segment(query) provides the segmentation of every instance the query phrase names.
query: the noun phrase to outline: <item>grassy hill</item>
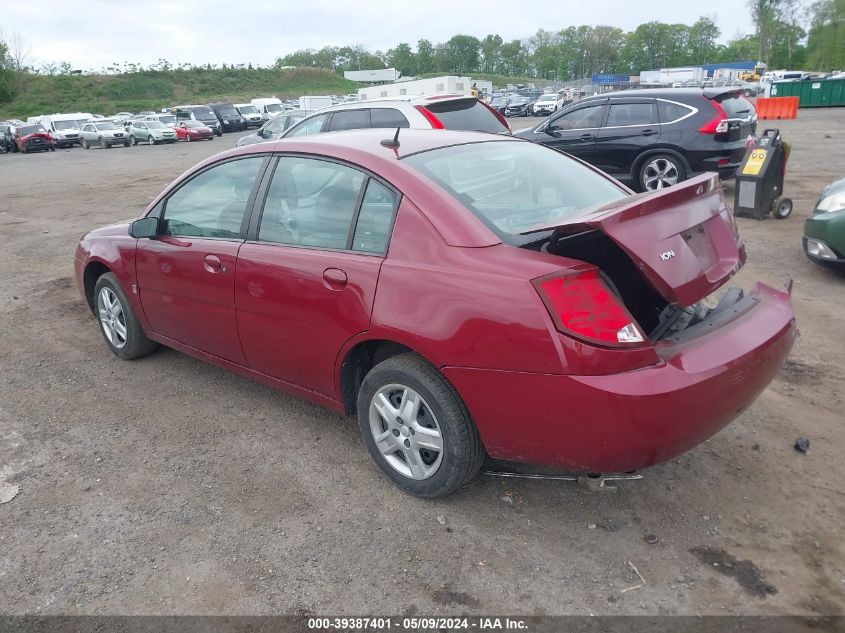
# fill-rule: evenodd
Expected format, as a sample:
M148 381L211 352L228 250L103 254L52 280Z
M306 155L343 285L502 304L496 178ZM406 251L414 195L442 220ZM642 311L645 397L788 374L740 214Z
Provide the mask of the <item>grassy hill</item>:
M24 88L14 101L0 105L0 119L16 117L21 118L47 113L81 111L109 115L119 111L157 110L163 107L185 103L209 103L222 100L236 102L247 101L253 97L274 95L283 98L293 98L304 95L343 94L355 92L358 86L333 72L319 69L211 69L195 68L190 70L148 71L117 75L27 75Z

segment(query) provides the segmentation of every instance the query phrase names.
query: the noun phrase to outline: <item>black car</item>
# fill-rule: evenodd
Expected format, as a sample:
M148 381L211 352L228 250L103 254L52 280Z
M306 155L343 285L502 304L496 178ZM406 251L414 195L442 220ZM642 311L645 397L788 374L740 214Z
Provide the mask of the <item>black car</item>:
M504 112L505 116L510 117L521 116L526 118L530 114L529 109L530 99L526 97L513 97L508 103Z
M717 88L644 89L610 93L586 98L563 108L535 128L521 131L514 135L560 149L589 163L640 191L662 189L702 172L717 172L724 179L733 177L744 156L746 139L756 132L757 114L754 105L743 96L739 88Z
M490 104L491 107L500 113L504 115L509 102L512 97L506 96L498 96L493 99Z
M220 102L208 105L216 116L223 130L227 132L232 131L244 131L247 127L247 121L240 113L232 103Z
M11 124L7 123L0 123L0 151L4 152L10 152L14 151L13 128Z

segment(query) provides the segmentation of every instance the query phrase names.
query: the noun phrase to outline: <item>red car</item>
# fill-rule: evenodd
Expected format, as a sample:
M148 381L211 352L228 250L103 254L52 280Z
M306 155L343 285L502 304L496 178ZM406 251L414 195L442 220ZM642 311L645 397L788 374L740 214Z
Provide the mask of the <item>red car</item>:
M211 140L215 139L213 130L201 122L192 120L180 122L174 129L177 136L177 140L191 141L204 139Z
M403 490L426 498L447 494L476 476L485 456L577 471L607 473L640 469L673 458L714 434L750 405L776 374L793 346L796 330L789 290L759 284L748 294L728 288L715 303L713 294L744 264L745 250L715 174L699 176L660 192L637 195L586 164L536 143L472 132L402 130L394 144L392 129L339 132L248 146L221 153L199 164L167 188L138 220L94 230L82 239L75 255L75 276L112 352L122 359L139 358L163 344L358 418L365 443L382 471Z
M37 151L55 151L55 143L54 139L46 129L39 124L27 124L29 125L16 126L13 139L18 151L25 153Z

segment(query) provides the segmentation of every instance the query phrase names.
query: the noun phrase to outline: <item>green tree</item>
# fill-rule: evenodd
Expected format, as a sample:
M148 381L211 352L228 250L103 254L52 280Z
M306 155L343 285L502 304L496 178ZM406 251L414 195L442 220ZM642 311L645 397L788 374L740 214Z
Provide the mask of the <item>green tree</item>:
M503 43L502 37L497 34L488 34L481 43L482 69L484 72L490 74L498 72L502 62L502 55L501 51Z
M435 52L433 44L427 39L420 39L417 43L416 55L417 65L417 73L419 74L428 73L434 71L434 54Z
M810 16L810 26L807 45L807 55L810 67L816 70L845 70L845 24L845 0L822 0L811 5L809 12Z
M757 52L757 59L763 61L768 61L773 39L776 32L780 5L780 0L748 0L748 6L752 20L754 25L758 43Z
M721 33L720 29L716 24L712 18L702 16L689 28L687 42L692 63L699 64L709 63L714 61L718 50L717 41Z
M442 70L451 70L461 74L465 74L477 71L479 66L481 42L477 38L472 36L459 34L452 37L446 42L441 51L447 61L443 65Z
M387 51L386 56L386 62L389 67L395 68L400 71L403 75L411 75L416 71L417 65L416 56L408 43L401 43L394 48Z

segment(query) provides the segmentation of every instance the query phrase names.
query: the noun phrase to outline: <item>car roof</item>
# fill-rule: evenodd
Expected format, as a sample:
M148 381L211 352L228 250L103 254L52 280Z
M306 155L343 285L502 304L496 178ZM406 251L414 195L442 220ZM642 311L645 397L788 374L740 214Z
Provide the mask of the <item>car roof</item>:
M707 88L691 87L655 89L644 88L610 92L588 96L576 103L580 103L589 100L608 98L647 97L672 99L673 97L696 96L703 96L709 98L713 98L726 93L738 92L741 90L737 87L725 86L726 87Z
M465 99L472 99L477 98L469 95L450 93L427 95L408 95L381 97L363 100L334 104L318 110L322 113L330 111L353 109L359 109L369 107L389 107L399 105L423 105L435 102L441 102Z

